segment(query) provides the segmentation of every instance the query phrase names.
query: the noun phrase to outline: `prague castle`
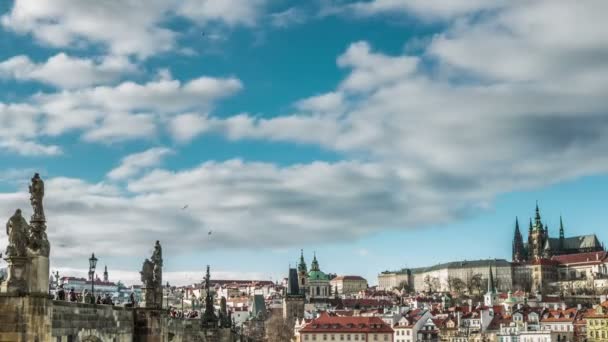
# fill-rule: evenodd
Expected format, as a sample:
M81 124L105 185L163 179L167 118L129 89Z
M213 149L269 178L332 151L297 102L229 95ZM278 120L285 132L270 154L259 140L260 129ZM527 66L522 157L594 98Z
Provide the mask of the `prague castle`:
M569 237L565 237L563 222L560 216L559 238L551 238L549 235L548 225L543 225L541 218L538 204L536 205L534 222L530 219L527 243L524 243L517 218L515 224L515 230L513 242L513 262L521 263L526 262L532 262L544 259L549 259L553 256L569 254L574 254L592 252L599 252L603 251L603 247L598 240L595 234Z
M523 239L518 219L515 220L515 230L512 245L512 262L502 259L470 260L448 262L433 266L382 272L377 276L380 289L388 289L408 287L416 291L451 291L456 284L478 285L489 278L491 268L493 268L501 291L514 290L522 290L528 292L543 292L550 291L572 292L574 287L582 291L591 291L595 288L608 288L608 254L595 234L566 237L563 221L560 216L559 237L550 237L548 225L544 224L537 203L534 218L530 220L527 240Z

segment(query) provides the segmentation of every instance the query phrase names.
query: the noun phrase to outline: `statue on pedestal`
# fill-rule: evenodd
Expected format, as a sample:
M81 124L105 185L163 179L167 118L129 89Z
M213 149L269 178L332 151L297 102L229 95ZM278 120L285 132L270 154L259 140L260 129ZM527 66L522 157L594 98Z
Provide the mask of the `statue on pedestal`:
M2 284L2 291L20 295L34 293L39 294L48 293L49 277L49 261L50 245L46 233L45 217L43 207L44 183L37 172L32 178L29 188L31 202L33 213L29 225L23 217L20 209L16 210L14 215L7 221L6 228L9 242L5 254L5 259L8 264L8 274L7 281Z
M162 256L162 249L159 241L156 241L155 248L151 258L145 260L142 266L141 276L141 280L144 285L144 297L143 299L145 307L154 307L161 308L162 306L163 295L162 288L162 267L163 263Z
M27 253L28 238L30 227L27 222L22 216L21 209L17 209L12 217L8 221L6 225L6 229L8 237L8 245L5 254L6 257L25 257Z
M29 246L33 251L42 256L48 257L50 253L50 245L46 233L46 221L43 207L44 187L44 183L37 172L31 179L31 183L29 187L31 205L33 209L33 214L30 221L30 237Z

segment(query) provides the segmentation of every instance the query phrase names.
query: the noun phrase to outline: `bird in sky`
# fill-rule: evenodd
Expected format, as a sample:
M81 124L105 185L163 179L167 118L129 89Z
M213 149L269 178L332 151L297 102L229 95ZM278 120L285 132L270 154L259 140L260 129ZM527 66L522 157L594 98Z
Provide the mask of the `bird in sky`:
M187 204L183 206L182 209L183 210L187 209L189 206L188 204Z
M212 231L210 230L208 233L208 235L212 235Z

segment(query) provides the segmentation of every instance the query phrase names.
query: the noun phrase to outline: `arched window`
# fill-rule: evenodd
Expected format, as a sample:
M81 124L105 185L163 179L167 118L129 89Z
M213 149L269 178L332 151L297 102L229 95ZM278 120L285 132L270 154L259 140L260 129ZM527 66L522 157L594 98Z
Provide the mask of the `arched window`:
M318 285L316 288L316 295L319 296L320 294L320 288Z

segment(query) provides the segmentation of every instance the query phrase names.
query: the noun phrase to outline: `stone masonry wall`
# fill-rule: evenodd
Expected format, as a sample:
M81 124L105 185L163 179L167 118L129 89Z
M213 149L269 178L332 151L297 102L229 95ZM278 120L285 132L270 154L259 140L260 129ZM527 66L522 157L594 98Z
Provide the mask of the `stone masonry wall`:
M44 297L37 297L33 296L27 297L17 297L0 294L0 342L41 342L52 341L50 334L51 330L51 325L52 305L48 299Z
M59 301L53 301L52 312L52 332L53 342L57 341L66 342L70 341L75 342L87 341L96 342L131 342L133 339L134 325L133 318L133 309L118 307L107 305L97 305Z

